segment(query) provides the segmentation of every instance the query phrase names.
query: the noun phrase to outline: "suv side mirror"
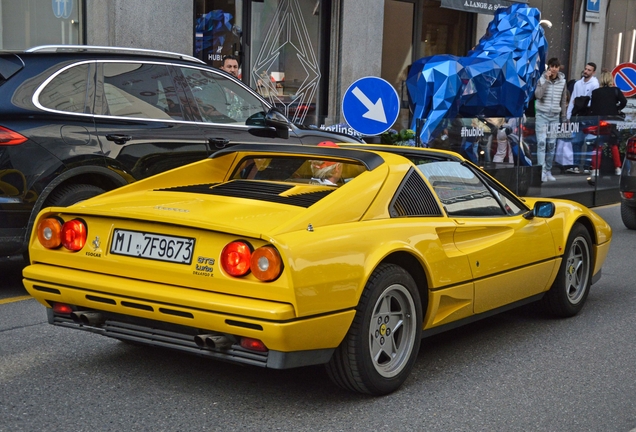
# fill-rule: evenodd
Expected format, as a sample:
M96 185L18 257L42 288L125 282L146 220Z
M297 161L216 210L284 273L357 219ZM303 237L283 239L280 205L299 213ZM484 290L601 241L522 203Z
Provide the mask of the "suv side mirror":
M289 132L290 124L287 118L280 112L277 109L273 108L266 113L265 118L265 123L266 125L274 128L278 137L285 139L289 139Z
M544 218L550 218L554 216L555 211L555 207L554 203L545 201L539 201L535 203L535 204L532 210L524 214L523 217L529 220L535 217Z

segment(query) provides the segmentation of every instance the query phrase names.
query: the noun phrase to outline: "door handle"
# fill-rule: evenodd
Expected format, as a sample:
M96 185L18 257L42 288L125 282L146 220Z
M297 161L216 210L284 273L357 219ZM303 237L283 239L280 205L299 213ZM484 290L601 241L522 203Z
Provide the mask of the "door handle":
M107 140L112 141L116 144L121 145L125 144L126 142L131 140L133 136L129 135L109 134L105 136Z
M221 149L226 147L229 143L229 139L221 138L209 138L208 140L210 144L211 144L215 147Z

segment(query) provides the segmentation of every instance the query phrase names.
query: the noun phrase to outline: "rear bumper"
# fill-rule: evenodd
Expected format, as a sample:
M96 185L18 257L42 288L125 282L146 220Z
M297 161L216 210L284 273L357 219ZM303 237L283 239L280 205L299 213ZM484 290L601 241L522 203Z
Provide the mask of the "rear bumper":
M297 317L291 304L248 298L123 278L40 264L35 264L24 268L24 284L28 292L49 309L56 303L68 304L76 311L96 311L105 318L98 324L81 324L73 321L69 315L59 315L49 311L49 320L52 324L91 332L114 338L175 349L205 356L275 368L285 368L326 362L347 333L355 314L354 309L301 318ZM235 342L230 348L223 349L199 347L193 337L209 333L220 334ZM245 350L239 346L242 337L257 339L263 342L270 351L264 354Z
M76 323L70 318L55 314L51 308L47 308L48 322L53 325L90 332L128 342L170 349L190 354L231 362L275 369L284 369L327 363L333 354L334 348L291 352L284 352L272 350L265 352L257 352L244 349L236 340L230 348L223 349L200 347L194 342L194 336L198 334L196 329L176 325L172 325L115 314L105 313L107 319L98 326L85 325Z

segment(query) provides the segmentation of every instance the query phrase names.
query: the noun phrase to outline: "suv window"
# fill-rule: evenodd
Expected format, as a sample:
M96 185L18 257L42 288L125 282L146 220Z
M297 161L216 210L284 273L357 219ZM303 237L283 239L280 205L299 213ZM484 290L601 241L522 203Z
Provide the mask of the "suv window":
M64 112L85 113L86 102L89 64L84 64L69 68L56 76L40 93L38 101L43 107Z
M180 101L177 95L167 66L159 64L121 63L103 63L104 83L104 93L106 101L105 114L115 116L157 119L168 119L183 120L183 114Z
M192 68L181 68L202 118L204 122L221 123L245 124L247 119L254 114L262 113L266 110L261 101L247 90L220 74L215 74L209 71Z

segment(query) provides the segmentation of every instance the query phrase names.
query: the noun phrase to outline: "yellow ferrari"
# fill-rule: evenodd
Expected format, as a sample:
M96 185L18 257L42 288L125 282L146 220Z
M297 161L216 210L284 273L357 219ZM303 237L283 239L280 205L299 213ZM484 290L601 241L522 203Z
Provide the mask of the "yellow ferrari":
M24 269L24 283L29 293L46 307L50 324L92 332L124 341L164 347L222 360L280 369L323 363L336 385L355 391L377 395L395 391L407 378L416 359L422 338L536 300L555 316L568 317L580 312L592 284L598 280L610 245L612 230L596 213L573 201L518 197L474 165L454 153L397 146L335 145L331 143L322 146L242 145L219 151L205 160L140 181L67 208L46 208L39 214L30 241L30 265Z

